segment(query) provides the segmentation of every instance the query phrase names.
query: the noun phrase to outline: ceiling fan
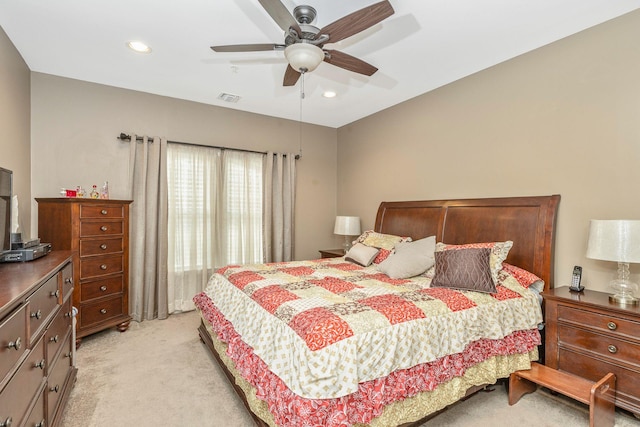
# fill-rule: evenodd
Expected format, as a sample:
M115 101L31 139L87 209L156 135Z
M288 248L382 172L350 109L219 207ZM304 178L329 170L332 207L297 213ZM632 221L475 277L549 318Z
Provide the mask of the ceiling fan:
M393 14L394 10L389 2L385 0L354 12L320 29L310 24L315 20L317 12L313 7L304 5L297 6L291 14L280 0L258 0L263 7L272 18L285 32L284 44L250 44L214 46L210 48L216 52L241 52L283 50L289 64L285 72L283 82L283 86L291 86L295 85L302 73L313 71L322 61L344 69L368 76L372 75L379 69L366 62L340 51L324 48L325 44L338 42L362 31L380 22Z

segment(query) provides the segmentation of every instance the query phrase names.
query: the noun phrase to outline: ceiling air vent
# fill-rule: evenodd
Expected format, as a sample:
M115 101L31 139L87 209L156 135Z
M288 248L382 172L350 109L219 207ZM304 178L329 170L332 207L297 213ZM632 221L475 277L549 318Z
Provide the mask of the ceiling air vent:
M218 99L219 99L226 102L235 103L239 101L240 97L241 96L225 93L221 93L218 95Z

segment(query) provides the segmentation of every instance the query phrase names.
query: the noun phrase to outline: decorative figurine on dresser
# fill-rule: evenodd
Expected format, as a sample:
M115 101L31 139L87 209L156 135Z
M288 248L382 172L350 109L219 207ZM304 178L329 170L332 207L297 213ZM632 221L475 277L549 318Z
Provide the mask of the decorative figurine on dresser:
M53 250L70 250L74 252L74 285L73 304L78 310L77 321L76 346L79 346L83 337L114 326L122 333L128 329L130 322L128 295L129 259L129 200L69 198L36 198L38 205L38 232L41 239L51 243Z

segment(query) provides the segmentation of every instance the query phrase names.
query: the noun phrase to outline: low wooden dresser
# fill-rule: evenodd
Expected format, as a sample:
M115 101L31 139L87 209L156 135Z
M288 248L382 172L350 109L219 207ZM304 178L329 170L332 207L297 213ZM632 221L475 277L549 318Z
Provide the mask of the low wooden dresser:
M83 337L114 326L123 332L128 329L130 322L128 295L129 257L129 205L132 201L124 200L72 198L36 198L38 205L38 232L42 242L51 243L53 249L70 250L74 252L74 290L73 304L78 310L76 343L79 345Z
M549 367L574 374L593 381L601 379L609 372L616 376L616 406L633 412L636 416L640 415L640 308L636 306L622 306L609 303L608 298L610 294L586 289L582 292L571 292L567 286L549 290L544 292L546 329L545 348L545 364Z
M72 334L73 317L71 304L73 289L72 253L68 251L54 251L34 261L19 263L0 264L0 426L28 426L49 427L58 425L78 371L75 367Z

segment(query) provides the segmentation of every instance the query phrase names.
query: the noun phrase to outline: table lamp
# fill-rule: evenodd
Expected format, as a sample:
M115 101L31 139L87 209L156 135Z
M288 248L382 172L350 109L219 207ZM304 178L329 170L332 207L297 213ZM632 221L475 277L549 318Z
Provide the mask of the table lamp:
M346 253L350 249L351 245L350 237L356 236L360 235L361 231L360 224L360 218L355 216L337 216L335 222L334 230L334 234L340 235L344 235L344 239L343 248Z
M638 289L638 285L629 280L629 263L640 263L640 220L591 220L586 258L618 262L618 278L609 283L615 293L608 298L610 302L622 305L638 305L638 299L633 295Z

